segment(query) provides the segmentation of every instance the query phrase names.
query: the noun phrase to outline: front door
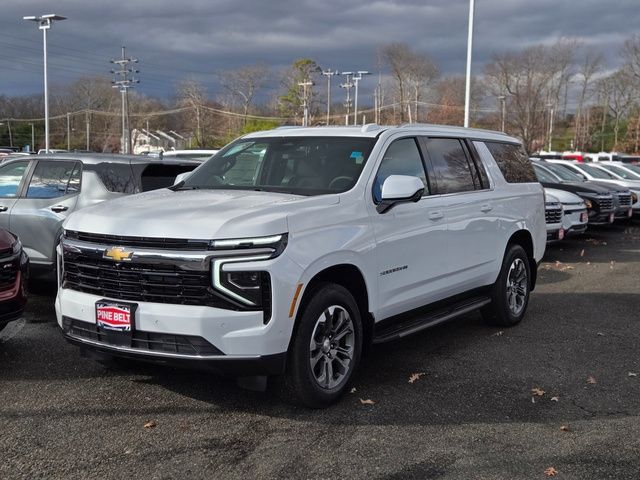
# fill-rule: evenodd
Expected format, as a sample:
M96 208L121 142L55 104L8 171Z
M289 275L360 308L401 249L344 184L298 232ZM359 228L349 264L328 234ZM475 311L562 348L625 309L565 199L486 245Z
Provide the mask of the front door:
M74 209L81 186L81 163L71 160L67 161L39 160L30 178L27 186L21 198L16 201L11 212L10 223L10 229L21 238L24 248L32 263L46 266L53 265L55 258L54 253L56 244L61 233L61 225L64 220Z
M387 148L372 185L372 197L369 208L376 239L376 249L373 257L377 263L378 273L378 319L387 318L421 306L437 299L438 293L443 284L442 277L447 269L448 246L446 239L446 217L440 200L429 196L429 186L422 156L414 137L396 139ZM425 185L425 194L417 203L404 203L396 205L390 210L382 214L375 211L375 203L380 201L380 195L383 182L389 175L408 175L421 178Z

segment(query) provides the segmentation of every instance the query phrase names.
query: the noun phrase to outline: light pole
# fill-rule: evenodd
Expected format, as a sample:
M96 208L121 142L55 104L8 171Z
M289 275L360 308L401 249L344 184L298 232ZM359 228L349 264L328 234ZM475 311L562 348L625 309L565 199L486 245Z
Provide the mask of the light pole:
M368 75L371 73L367 71L357 71L353 78L354 83L355 87L354 104L354 125L357 125L358 121L357 119L358 113L358 88L359 82L363 77L363 75Z
M504 134L505 130L505 118L506 110L505 106L506 102L506 97L505 95L501 95L497 98L500 100L501 104L501 130Z
M70 114L68 111L66 115L67 125L67 150L70 151L71 149L71 137L70 118Z
M473 43L473 33L474 11L475 0L470 0L469 12L468 31L467 53L466 70L465 99L464 122L464 127L468 129L469 125L470 99L471 75L472 47Z
M347 110L345 118L345 125L349 124L350 111L351 107L351 99L350 94L351 88L355 85L351 82L351 78L354 74L354 72L347 71L349 72L344 72L340 73L348 78L345 83L340 84L340 88L345 88L347 92L347 96L346 101L344 105Z
M340 73L336 69L336 71L329 70L322 71L322 75L327 76L327 105L326 124L328 127L330 120L330 116L331 94L331 77Z
M552 148L553 123L554 110L553 105L554 104L549 104L548 107L550 108L549 127L548 151L551 152Z
M34 124L32 123L28 124L31 126L31 142L30 151L33 152L35 151L35 143Z
M48 15L36 16L26 16L22 18L25 20L33 21L38 23L40 29L43 33L43 46L44 80L44 97L45 119L45 150L47 154L49 151L49 123L48 100L48 86L47 63L47 30L51 28L52 23L55 21L61 21L66 19L66 17L53 14L46 14Z

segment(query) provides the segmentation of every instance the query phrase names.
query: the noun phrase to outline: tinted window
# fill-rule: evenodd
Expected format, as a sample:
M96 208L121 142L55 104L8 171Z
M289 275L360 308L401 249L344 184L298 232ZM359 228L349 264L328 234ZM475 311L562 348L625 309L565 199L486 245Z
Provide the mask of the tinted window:
M534 164L533 167L538 181L546 183L558 183L559 179L552 174L552 173L545 169L539 166Z
M31 179L27 191L26 198L56 198L69 194L78 192L80 185L80 168L78 162L68 161L61 162L57 161L41 161L38 162Z
M27 161L22 161L18 162L14 162L0 167L0 197L7 198L15 197L17 194L18 188L29 162Z
M374 184L374 198L377 203L381 200L381 190L385 179L391 175L403 175L419 177L425 186L425 192L428 191L427 181L422 159L414 138L405 138L393 142L386 151L378 170Z
M475 190L474 180L465 150L458 139L440 138L427 138L425 141L427 151L433 168L438 194L444 194Z
M495 160L505 179L509 183L524 183L537 182L536 177L528 157L526 153L521 145L495 142L484 142Z
M138 190L131 166L127 163L101 163L96 166L96 171L98 175L105 187L109 192L122 193L136 193Z

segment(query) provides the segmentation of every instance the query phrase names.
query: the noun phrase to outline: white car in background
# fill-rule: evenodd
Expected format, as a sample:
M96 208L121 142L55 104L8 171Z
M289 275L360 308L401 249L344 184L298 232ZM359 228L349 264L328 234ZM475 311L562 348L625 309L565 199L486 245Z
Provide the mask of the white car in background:
M585 232L588 226L588 217L587 206L581 197L570 192L562 190L550 188L544 188L548 200L551 197L557 199L563 206L562 226L565 236L575 235L580 234Z
M565 232L562 221L563 219L563 208L561 202L554 196L545 189L545 219L547 234L547 242L554 242L563 240L565 236Z

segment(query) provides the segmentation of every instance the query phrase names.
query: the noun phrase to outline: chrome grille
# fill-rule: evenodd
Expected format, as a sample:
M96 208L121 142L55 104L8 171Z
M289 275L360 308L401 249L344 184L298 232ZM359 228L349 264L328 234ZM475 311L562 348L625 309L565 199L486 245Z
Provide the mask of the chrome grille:
M562 218L562 208L558 207L547 207L545 211L545 220L547 224L551 224L560 223Z
M598 197L598 201L600 208L600 212L604 211L604 212L613 210L613 198L610 196L606 197Z
M631 206L632 202L631 201L631 195L629 194L618 194L618 204L623 207L626 207Z

